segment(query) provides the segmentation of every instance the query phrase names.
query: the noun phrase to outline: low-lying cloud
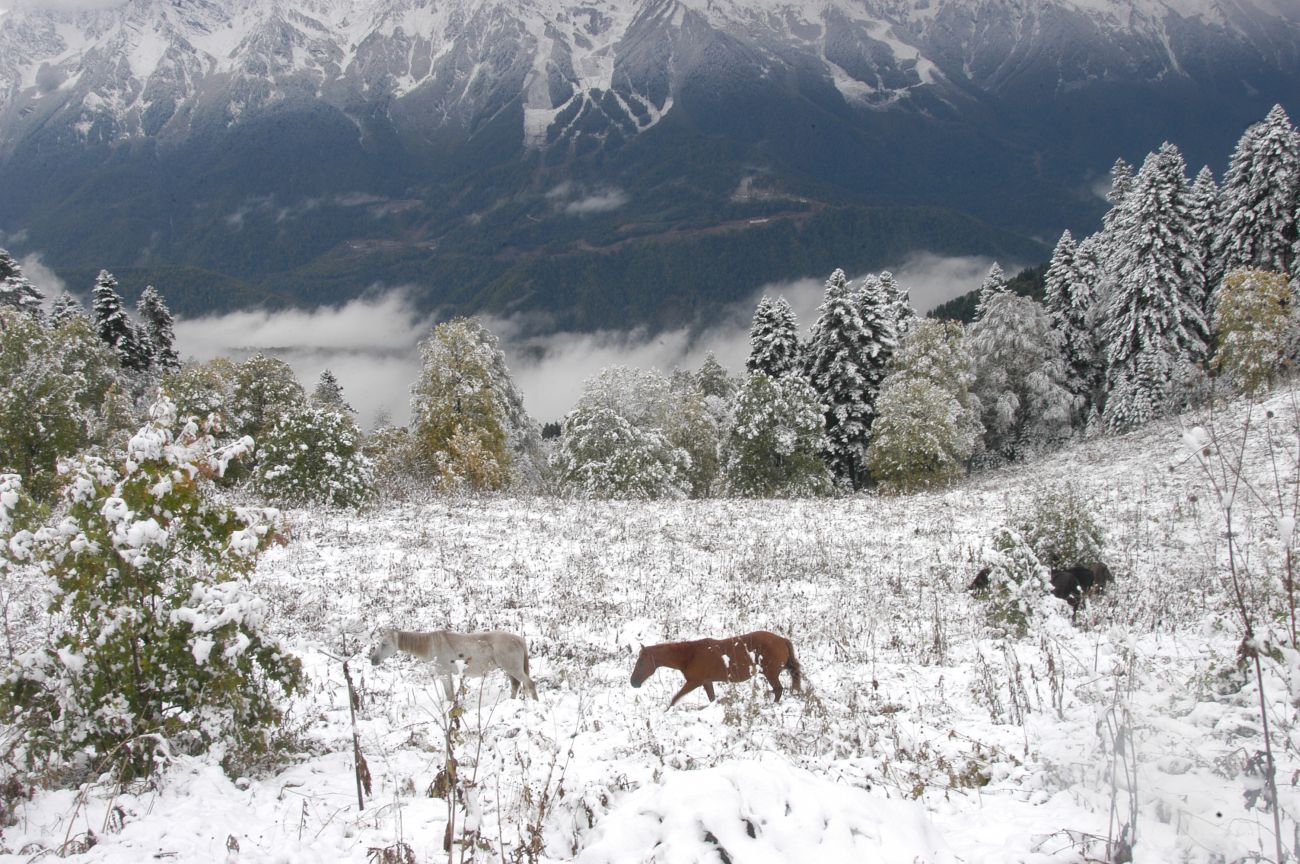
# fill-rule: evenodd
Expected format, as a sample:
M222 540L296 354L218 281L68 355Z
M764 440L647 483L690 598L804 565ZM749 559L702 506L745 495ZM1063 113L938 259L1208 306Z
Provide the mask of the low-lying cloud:
M436 319L416 310L408 291L397 289L331 308L274 312L250 311L176 321L177 346L184 357L200 361L223 355L239 361L261 351L288 362L305 388L312 390L324 369L334 372L362 427L370 428L381 412L400 425L409 421L410 389L420 373L419 344L431 331ZM727 369L740 374L749 350L749 328L755 304L763 294L784 296L794 309L804 334L812 326L823 295L824 276L763 285L743 300L724 308L711 325L651 334L639 329L538 334L537 320L524 317L487 317L485 323L496 335L531 415L541 421L560 420L580 398L584 381L608 366L621 365L664 370L699 368L709 351ZM892 268L901 285L911 287L913 303L921 311L978 287L992 261L984 257L943 257L925 254L912 256ZM35 255L22 260L25 269L49 296L60 283Z
M193 319L177 319L175 326L177 345L184 358L202 361L223 355L239 361L259 352L274 356L290 365L298 379L310 393L324 370L329 369L336 377L363 427L369 427L381 412L391 414L394 422L405 424L409 410L410 389L419 371L418 342L430 331L432 320L414 310L406 291L394 290L382 295L356 300L340 307L276 312L250 311Z

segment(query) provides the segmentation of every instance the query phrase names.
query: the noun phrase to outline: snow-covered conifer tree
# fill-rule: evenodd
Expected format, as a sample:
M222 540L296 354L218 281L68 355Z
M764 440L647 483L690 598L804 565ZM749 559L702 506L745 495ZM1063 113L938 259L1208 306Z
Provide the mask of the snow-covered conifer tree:
M1209 167L1205 165L1197 175L1189 190L1188 207L1196 242L1196 247L1204 276L1203 296L1207 305L1203 312L1207 321L1211 318L1210 301L1222 276L1214 256L1214 245L1218 222L1219 208L1219 188Z
M1000 293L1008 290L1004 271L998 262L994 262L991 266L979 289L976 319L984 317L987 303L995 296Z
M820 456L825 447L823 414L815 392L801 375L786 375L775 378L760 370L753 373L741 387L721 449L725 490L737 496L792 496L824 494L832 488L831 477Z
M1082 400L1070 392L1060 334L1053 327L1049 316L1041 304L1005 289L989 293L980 318L971 326L966 344L975 362L975 380L972 389L980 404L987 450L1011 459L1055 445L1068 437Z
M1117 223L1111 262L1113 288L1107 302L1102 328L1107 352L1107 398L1104 420L1111 431L1127 429L1147 421L1154 415L1181 403L1189 383L1198 377L1197 368L1207 357L1208 328L1204 318L1203 275L1189 205L1189 192L1183 158L1176 147L1167 143L1147 157L1126 199Z
M324 369L321 374L311 397L313 403L319 406L341 412L355 413L353 408L346 401L343 396L342 387L330 369Z
M5 249L0 249L0 306L10 306L37 317L41 316L41 305L45 297L26 277L17 261Z
M54 302L50 320L51 326L56 327L62 326L74 317L85 317L85 309L81 302L71 294L61 294Z
M800 352L796 318L789 304L784 297L770 298L764 295L756 308L750 334L750 354L745 366L748 372L762 371L773 377L778 377L796 369L799 364Z
M874 418L874 401L888 358L896 346L890 313L878 291L850 293L843 270L836 270L827 281L824 300L809 340L806 362L807 375L822 404L826 419L827 463L837 478L857 488L867 481L866 448L871 424Z
M101 270L93 290L93 308L96 331L102 340L115 350L123 368L132 371L145 371L149 366L149 358L142 339L126 313L122 298L117 290L118 281L107 271Z
M915 311L910 302L909 290L899 285L891 271L882 271L877 277L881 290L893 313L897 338L901 340L918 319Z
M1100 367L1099 348L1095 330L1095 302L1088 261L1081 259L1072 235L1067 229L1062 235L1054 251L1045 279L1045 305L1060 336L1068 368L1070 390L1090 405L1098 396L1096 390L1100 382Z
M1300 202L1300 136L1279 104L1271 110L1264 120L1247 128L1235 149L1220 192L1218 224L1214 253L1217 273L1238 269L1254 269L1291 273L1295 255L1294 245L1297 241L1297 206Z
M172 316L161 295L153 286L146 286L137 304L137 311L145 340L151 352L151 365L160 375L177 371L180 367L179 356L174 346L175 340Z

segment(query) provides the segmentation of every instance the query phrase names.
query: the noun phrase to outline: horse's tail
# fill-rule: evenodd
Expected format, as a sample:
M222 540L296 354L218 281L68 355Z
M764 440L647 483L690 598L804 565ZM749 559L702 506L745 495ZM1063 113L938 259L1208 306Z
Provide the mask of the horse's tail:
M785 640L788 651L788 657L785 668L790 671L792 683L792 689L798 692L802 690L802 684L801 667L795 655L793 644L788 638Z

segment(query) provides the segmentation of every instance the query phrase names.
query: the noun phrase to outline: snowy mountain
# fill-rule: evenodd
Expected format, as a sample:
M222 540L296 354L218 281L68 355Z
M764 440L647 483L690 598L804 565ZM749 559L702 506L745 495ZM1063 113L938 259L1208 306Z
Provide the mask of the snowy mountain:
M196 289L224 285L235 302L266 298L268 284L296 299L334 300L377 278L424 283L433 302L499 307L539 290L543 309L579 307L615 273L631 269L649 241L675 262L715 253L722 268L751 259L753 248L815 248L807 262L776 255L769 278L884 262L911 246L1032 257L1037 247L1021 239L1092 219L1100 204L1088 187L1118 155L1139 154L1172 137L1195 159L1222 163L1240 130L1300 85L1300 5L1280 0L803 0L313 0L291 4L261 0L132 0L86 12L19 8L0 18L0 230L24 239L62 270L133 266ZM683 264L657 276L690 287L682 303L708 292L703 275ZM939 211L897 213L899 206L939 207L970 214L994 228ZM595 251L620 260L618 268L591 263ZM855 207L848 230L830 216ZM863 231L881 239L879 247L863 251ZM610 317L590 309L587 324Z

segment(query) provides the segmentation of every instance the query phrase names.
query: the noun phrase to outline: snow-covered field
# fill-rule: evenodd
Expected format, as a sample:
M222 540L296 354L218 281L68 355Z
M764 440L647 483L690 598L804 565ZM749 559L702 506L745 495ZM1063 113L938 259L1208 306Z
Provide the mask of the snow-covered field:
M374 627L508 629L527 635L540 701L511 700L504 676L464 682L461 715L450 737L465 795L456 805L452 860L621 862L1074 861L1105 856L1105 839L1136 811L1136 861L1230 861L1272 857L1272 816L1263 810L1255 754L1262 748L1257 689L1232 670L1242 633L1216 567L1223 527L1176 423L1122 437L1092 440L1026 466L976 475L952 491L908 497L782 502L715 501L647 504L537 500L445 500L366 513L292 512L290 543L265 555L254 579L280 637L303 657L313 683L290 713L303 752L272 776L231 780L210 760L181 760L151 789L39 792L3 832L4 860L25 861L94 844L75 861L377 862L443 861L448 802L433 796L448 757L448 705L429 667L402 656L373 669L363 656ZM992 531L1029 490L1065 482L1090 492L1107 532L1108 559L1118 583L1073 626L1065 608L1020 640L997 638L964 588ZM637 690L628 681L639 643L734 634L763 627L793 639L810 690L773 704L765 682L720 686L716 704L698 690L665 712L682 678L663 669ZM349 665L362 695L356 725L374 786L361 811L357 805L348 699L341 658L356 655ZM1237 522L1255 573L1265 573L1277 545L1263 520L1247 521ZM1288 687L1274 676L1267 691L1279 742L1295 729ZM1294 786L1300 752L1278 747L1284 811L1300 812ZM1249 453L1257 478L1273 477L1269 455L1258 446ZM477 853L458 844L477 827Z

